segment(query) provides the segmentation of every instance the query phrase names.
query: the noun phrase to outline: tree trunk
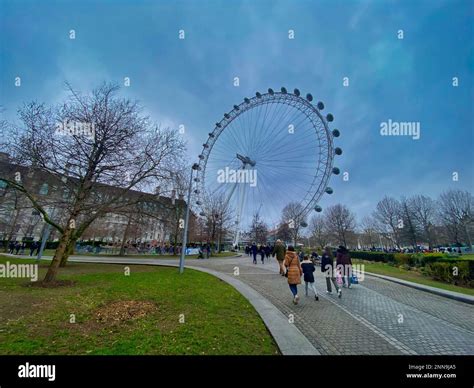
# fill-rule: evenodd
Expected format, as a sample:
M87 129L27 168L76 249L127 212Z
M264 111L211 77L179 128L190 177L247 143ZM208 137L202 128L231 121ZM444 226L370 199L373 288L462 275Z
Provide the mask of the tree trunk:
M70 255L72 255L74 252L75 245L77 241L77 238L71 238L68 244L66 251L61 260L60 265L61 268L65 267L68 259Z
M468 251L471 251L472 249L472 244L470 234L468 230L467 224L463 223L464 231L466 236L468 247Z
M131 217L129 216L126 228L125 228L120 248L119 256L124 256L125 254L125 244L129 230L129 229L131 222Z
M53 258L49 267L46 275L43 281L47 283L53 282L56 278L58 271L64 256L66 255L66 259L67 261L68 250L71 237L72 233L72 229L68 227L64 232L61 237Z

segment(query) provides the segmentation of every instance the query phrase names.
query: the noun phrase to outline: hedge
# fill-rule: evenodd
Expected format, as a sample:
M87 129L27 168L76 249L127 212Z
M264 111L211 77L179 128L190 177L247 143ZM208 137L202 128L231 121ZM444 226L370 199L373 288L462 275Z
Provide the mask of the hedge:
M360 251L352 251L350 253L352 258L378 262L384 262L399 266L419 267L423 267L429 264L437 262L447 262L460 261L459 258L447 257L442 253L388 253L382 252ZM467 261L472 261L472 259L468 259Z
M434 279L437 280L463 286L474 287L474 261L465 261L436 262L426 265L423 272ZM455 267L457 267L457 274L455 274Z
M392 253L379 252L357 251L352 251L351 253L350 251L351 258L360 259L370 261L380 262L391 263L395 262L395 255Z

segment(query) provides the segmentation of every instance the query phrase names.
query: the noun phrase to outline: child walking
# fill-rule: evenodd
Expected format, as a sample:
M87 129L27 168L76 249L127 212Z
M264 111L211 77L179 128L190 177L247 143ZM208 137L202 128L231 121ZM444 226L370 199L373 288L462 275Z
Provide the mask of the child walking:
M315 283L314 274L315 268L314 264L309 258L306 254L301 263L302 270L304 275L305 287L305 292L307 297L308 295L308 286L311 288L315 295L315 300L318 301L319 299L315 286L314 281Z

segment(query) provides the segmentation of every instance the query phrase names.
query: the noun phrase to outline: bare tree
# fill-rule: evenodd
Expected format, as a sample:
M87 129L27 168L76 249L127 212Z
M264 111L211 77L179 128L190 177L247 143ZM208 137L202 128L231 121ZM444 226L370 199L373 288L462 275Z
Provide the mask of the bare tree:
M213 195L207 194L204 209L204 215L207 232L207 239L215 245L219 250L221 240L229 229L233 215L232 207L231 209L229 202L223 194L219 195Z
M372 217L377 221L377 225L380 233L386 238L390 240L397 248L401 249L401 227L403 226L403 222L401 214L401 203L392 197L385 196L382 200L378 202Z
M409 199L409 207L411 210L412 216L415 221L423 232L423 234L427 241L431 250L435 242L435 232L434 230L436 214L436 204L434 200L429 197L422 195L415 195Z
M295 246L300 237L302 229L307 224L306 217L303 213L303 209L302 205L296 202L292 202L285 206L282 212L282 224L287 224L289 229L290 237Z
M327 208L324 215L325 219L325 226L328 232L340 245L347 246L349 241L349 237L353 234L356 227L355 217L353 213L349 210L347 206L341 204L337 204Z
M318 246L322 249L329 243L329 235L327 230L325 221L323 215L316 214L311 218L310 225L310 232L311 236L315 241Z
M288 224L289 223L283 222L278 225L276 235L277 238L280 239L285 242L289 241L292 239L292 235Z
M401 218L403 222L401 230L401 235L413 248L416 252L418 249L418 242L421 235L421 232L415 217L414 216L413 211L410 200L405 197L402 197L400 203Z
M53 226L61 235L58 246L44 281L49 282L54 281L60 265L66 263L71 247L93 221L107 213L119 210L129 205L124 199L130 190L145 190L161 181L169 179L170 171L174 169L178 159L184 153L184 144L176 131L160 128L149 122L149 118L141 115L141 109L137 103L117 96L118 86L104 84L89 95L81 95L68 86L71 98L58 107L50 107L34 102L27 104L19 111L22 128L12 128L8 149L15 164L35 170L52 177L55 189L64 191L63 202L53 204L39 201L35 188L26 175L13 171L1 178L28 198L35 209L39 211L46 222ZM58 219L51 208L62 208L62 217Z
M255 242L259 244L265 244L267 241L269 230L268 232L268 227L266 223L262 221L258 212L256 212L253 216L250 231L249 231L251 239Z
M373 217L367 216L362 219L360 226L362 233L363 244L371 248L380 243L379 237L377 229L377 224Z
M441 194L438 200L439 210L439 217L446 229L452 241L453 241L460 246L465 241L471 250L472 246L471 236L474 223L473 210L473 195L466 191L456 190L450 190Z

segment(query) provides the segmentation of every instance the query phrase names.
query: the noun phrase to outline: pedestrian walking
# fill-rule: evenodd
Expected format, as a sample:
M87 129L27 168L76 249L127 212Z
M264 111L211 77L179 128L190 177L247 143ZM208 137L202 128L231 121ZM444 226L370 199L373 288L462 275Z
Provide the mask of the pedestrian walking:
M36 243L37 242L33 241L30 246L30 256L33 256L33 253L36 249Z
M265 254L267 261L269 260L272 250L271 246L270 245L266 245L265 248Z
M264 264L265 254L265 247L264 245L260 245L259 254L260 252L261 260L262 264Z
M10 241L9 244L9 253L12 254L14 253L15 246L15 242L14 241Z
M276 257L279 267L279 271L280 275L284 276L285 274L285 269L283 265L284 259L285 259L286 249L281 240L279 239L278 239L274 247L273 252L273 257Z
M288 281L289 287L293 295L293 302L295 305L298 304L299 300L297 285L301 283L301 277L303 273L302 271L301 264L295 251L293 246L289 246L285 256L284 263L283 263L286 269L286 274Z
M334 265L334 258L330 248L326 247L322 255L321 260L321 270L324 274L326 279L327 293L332 293L331 281L334 286L339 298L342 296L342 290L337 284L335 276Z
M344 288L346 283L346 277L347 279L347 288L351 288L352 264L351 258L350 257L349 252L345 246L339 246L337 253L336 259L337 269L341 271L341 274Z
M257 255L258 249L256 243L254 242L251 247L251 250L253 258L253 264L257 264Z
M39 241L37 241L36 244L36 253L35 251L34 255L38 255L40 251L42 243Z
M303 272L305 284L305 296L309 296L308 292L308 288L311 288L314 293L315 297L315 300L318 301L319 299L315 286L315 277L314 279L315 266L313 262L309 259L309 256L305 255L302 262L301 263L301 267Z

